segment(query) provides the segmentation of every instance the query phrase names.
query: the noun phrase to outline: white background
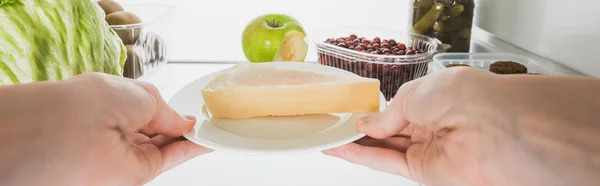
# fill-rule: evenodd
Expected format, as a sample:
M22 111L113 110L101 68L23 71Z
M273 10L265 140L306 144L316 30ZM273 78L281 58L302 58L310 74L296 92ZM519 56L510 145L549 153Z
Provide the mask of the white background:
M213 0L209 1L195 0L165 0L158 3L173 5L175 9L173 17L173 43L170 55L172 61L216 62L221 61L247 61L242 50L241 39L242 33L246 25L254 18L261 15L271 13L281 13L292 16L300 22L307 33L308 38L316 30L326 28L344 26L374 26L395 29L404 29L407 22L408 0L402 0L284 0ZM313 52L307 57L309 61L316 61L316 56ZM143 0L133 1L134 2L149 2Z

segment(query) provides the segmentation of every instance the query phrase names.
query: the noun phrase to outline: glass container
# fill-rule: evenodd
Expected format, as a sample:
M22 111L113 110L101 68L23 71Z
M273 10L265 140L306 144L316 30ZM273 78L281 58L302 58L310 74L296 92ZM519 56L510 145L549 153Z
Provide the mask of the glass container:
M447 46L446 52L470 52L471 30L473 23L475 4L474 0L411 0L411 6L410 10L409 21L412 32L436 38Z

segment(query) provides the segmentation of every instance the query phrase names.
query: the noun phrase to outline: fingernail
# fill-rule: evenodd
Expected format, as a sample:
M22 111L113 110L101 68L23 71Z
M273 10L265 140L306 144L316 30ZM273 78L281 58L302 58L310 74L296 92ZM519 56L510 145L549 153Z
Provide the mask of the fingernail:
M194 116L188 115L184 115L184 118L188 120L192 120L190 121L196 120L196 117Z
M361 119L358 121L358 125L365 125L369 123L373 120L373 117L371 116L367 116L369 117L365 117Z

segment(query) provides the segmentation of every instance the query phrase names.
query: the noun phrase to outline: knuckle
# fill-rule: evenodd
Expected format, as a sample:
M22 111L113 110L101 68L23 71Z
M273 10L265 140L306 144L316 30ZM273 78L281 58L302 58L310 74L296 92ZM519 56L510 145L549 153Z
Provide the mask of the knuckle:
M84 78L91 81L99 81L97 82L107 81L107 80L109 77L109 75L103 73L97 72L89 72L81 75Z
M162 99L162 97L160 95L158 88L154 85L150 83L146 82L138 81L137 83L140 87L144 89L148 96L150 100L152 107L153 110L158 110L160 109L160 105L158 99Z
M111 79L114 78L110 75L98 72L88 72L90 73L86 73L76 76L75 75L75 79L79 81L84 85L92 85L100 88L110 86L114 80Z
M480 76L487 73L479 69L475 68L469 68L465 67L463 68L452 68L443 75L445 75L442 79L450 83L461 83L465 81L476 79L475 77Z
M140 82L142 81L138 82L139 85L149 93L154 96L158 96L159 95L159 91L157 87L153 84L146 82Z

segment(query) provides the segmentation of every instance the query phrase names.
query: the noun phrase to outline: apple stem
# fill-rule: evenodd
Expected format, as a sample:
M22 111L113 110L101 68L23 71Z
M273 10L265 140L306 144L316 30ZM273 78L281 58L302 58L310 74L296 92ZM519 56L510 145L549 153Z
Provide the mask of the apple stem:
M271 26L275 28L279 27L278 23L276 22L274 18L273 17Z

